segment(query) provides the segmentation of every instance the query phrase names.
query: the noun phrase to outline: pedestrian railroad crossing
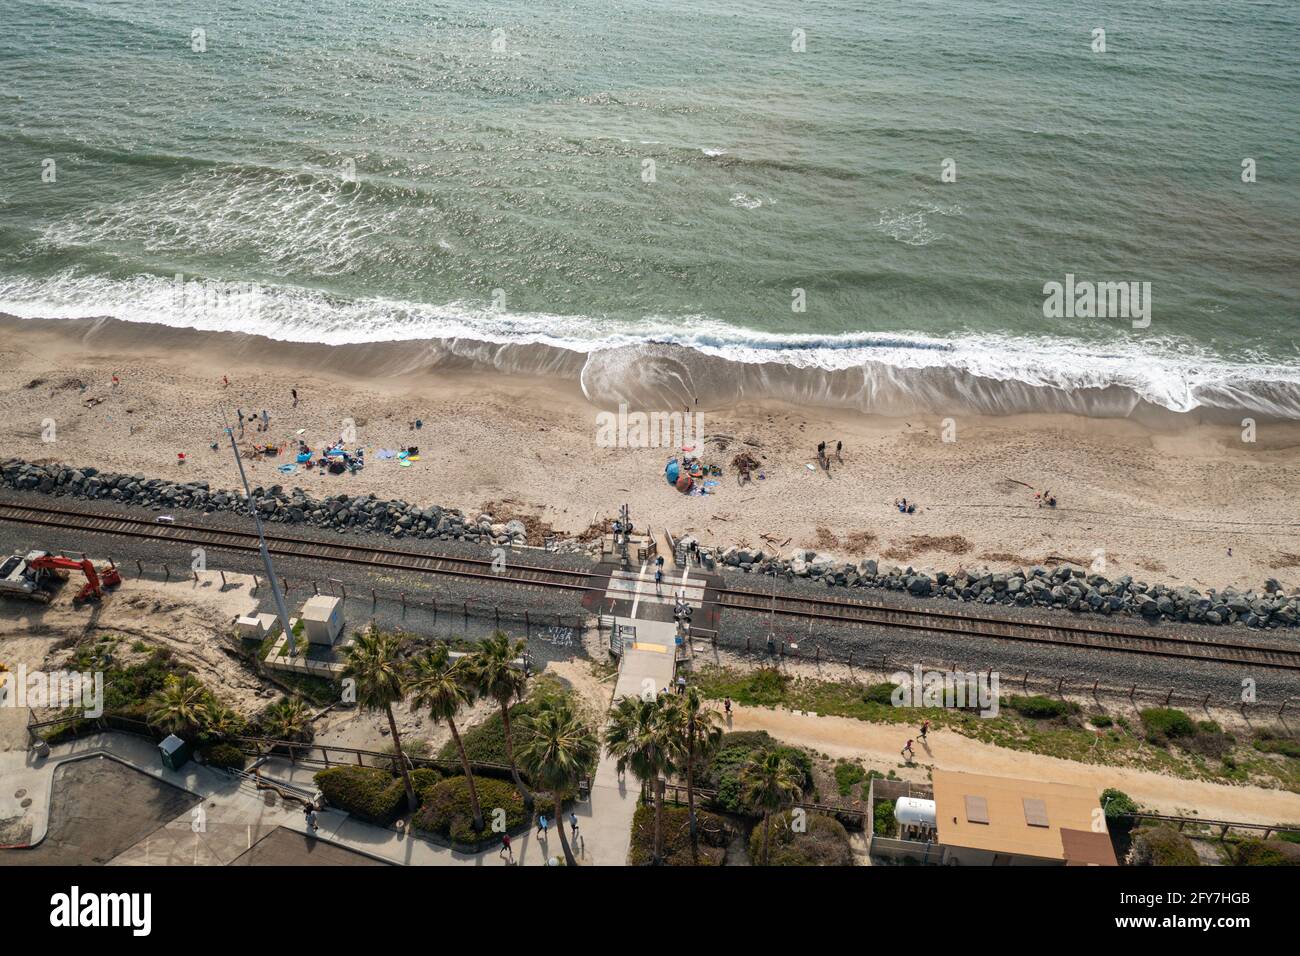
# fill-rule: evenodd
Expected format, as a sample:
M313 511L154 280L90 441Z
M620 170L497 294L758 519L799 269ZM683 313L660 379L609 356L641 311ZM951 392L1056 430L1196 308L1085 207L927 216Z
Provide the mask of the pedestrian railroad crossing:
M679 607L689 607L691 630L716 624L716 610L705 611L705 606L716 607L717 576L687 565L680 569L666 562L660 567L651 559L635 569L617 568L610 571L601 609L602 614L611 621L612 647L621 658L615 697L653 696L674 686L677 664L690 656L684 637L690 632L680 627L675 613ZM662 573L656 581L656 570Z

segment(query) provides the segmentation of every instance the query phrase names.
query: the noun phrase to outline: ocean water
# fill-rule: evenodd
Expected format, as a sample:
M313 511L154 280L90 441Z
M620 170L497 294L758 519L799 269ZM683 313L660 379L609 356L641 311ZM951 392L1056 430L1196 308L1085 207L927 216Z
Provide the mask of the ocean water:
M414 341L510 370L572 369L597 400L699 397L703 404L769 396L888 412L920 408L1128 415L1144 409L1300 418L1300 4L1288 2L1001 0L977 3L736 0L474 0L229 0L221 3L3 0L0 35L0 313L50 319L99 316L330 344ZM1046 318L1043 284L1079 280L1150 282L1150 325L1138 329L1127 318ZM178 296L175 277L256 289L257 295ZM1257 182L1242 182L1242 159L1255 160ZM940 181L945 159L956 161L956 182ZM1106 29L1106 52L1092 50L1095 27Z

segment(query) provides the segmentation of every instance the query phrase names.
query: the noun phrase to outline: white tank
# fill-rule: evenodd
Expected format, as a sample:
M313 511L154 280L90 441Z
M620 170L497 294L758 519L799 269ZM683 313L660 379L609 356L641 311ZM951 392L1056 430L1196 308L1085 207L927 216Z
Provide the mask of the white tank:
M936 805L934 800L906 797L901 797L896 800L894 811L896 821L903 825L923 825L934 826L936 822Z

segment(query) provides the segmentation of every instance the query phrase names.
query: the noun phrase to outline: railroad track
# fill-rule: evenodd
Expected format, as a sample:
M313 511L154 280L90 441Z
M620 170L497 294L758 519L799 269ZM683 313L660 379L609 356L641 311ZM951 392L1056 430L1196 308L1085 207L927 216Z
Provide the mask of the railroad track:
M592 590L591 573L511 563L502 572L494 571L492 560L435 556L413 551L336 543L290 536L266 534L267 547L272 555L362 566L385 571L413 571L461 578L586 592ZM104 534L233 552L259 554L257 533L220 529L180 523L162 524L148 519L0 503L0 520L17 523Z
M1300 649L1247 644L1192 636L1156 635L1147 632L1075 624L1019 621L959 612L895 607L848 599L774 595L735 587L718 589L714 604L718 609L954 635L960 637L1067 646L1232 665L1246 665L1300 671ZM272 555L346 564L386 571L408 571L496 583L504 583L585 593L606 591L609 574L536 566L513 561L498 573L489 559L436 556L414 551L339 543L268 533L266 542ZM0 521L103 534L257 555L257 534L180 523L160 524L148 519L0 502Z
M1196 637L1152 634L1147 632L1064 623L1029 622L947 611L888 607L849 600L796 597L736 589L725 589L719 592L718 606L726 609L842 623L852 623L984 638L1116 651L1225 664L1261 666L1275 669L1300 670L1300 649L1248 644Z

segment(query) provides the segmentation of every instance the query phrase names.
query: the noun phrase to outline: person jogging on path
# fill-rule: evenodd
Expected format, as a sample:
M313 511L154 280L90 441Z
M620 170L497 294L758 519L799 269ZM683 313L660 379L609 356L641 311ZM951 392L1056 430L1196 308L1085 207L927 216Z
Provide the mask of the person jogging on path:
M514 858L511 843L511 839L508 833L501 833L502 846L499 852L499 856L507 859L509 863L514 864Z
M547 838L548 822L547 817L543 814L539 814L538 819L538 824L537 835L543 839Z
M918 733L919 738L923 741L927 741L928 732L930 721L927 719L923 721Z
M901 753L909 763L914 758L913 744L913 740L909 738L906 742L904 747L901 752Z

